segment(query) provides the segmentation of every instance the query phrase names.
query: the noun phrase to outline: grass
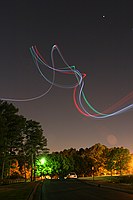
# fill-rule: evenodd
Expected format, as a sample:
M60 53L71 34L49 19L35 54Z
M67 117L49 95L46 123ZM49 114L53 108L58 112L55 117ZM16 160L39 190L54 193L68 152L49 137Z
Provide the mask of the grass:
M32 182L30 183L19 183L8 185L6 185L0 186L0 199L13 200L27 200L30 194L33 190L34 187L36 183Z
M122 176L96 176L95 175L94 180L93 182L93 177L86 177L78 178L81 180L87 182L92 182L94 183L103 185L112 187L119 188L126 190L132 190L133 192L133 175L124 175Z
M133 184L133 175L124 175L122 176L95 176L94 179L96 181L113 182L116 183L122 183ZM93 177L83 177L85 178L81 178L79 179L86 180L92 181L93 179Z

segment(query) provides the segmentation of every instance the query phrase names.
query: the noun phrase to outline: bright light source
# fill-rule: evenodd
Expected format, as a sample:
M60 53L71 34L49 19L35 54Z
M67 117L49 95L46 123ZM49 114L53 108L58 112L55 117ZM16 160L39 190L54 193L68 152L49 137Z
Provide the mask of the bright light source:
M46 159L45 158L41 158L40 161L42 166L46 161Z

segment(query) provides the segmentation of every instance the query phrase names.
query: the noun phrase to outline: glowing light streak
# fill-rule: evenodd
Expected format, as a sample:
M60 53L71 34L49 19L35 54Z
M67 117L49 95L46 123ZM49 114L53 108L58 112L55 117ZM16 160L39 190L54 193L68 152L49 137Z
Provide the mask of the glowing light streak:
M87 117L90 116L90 115L82 111L78 105L76 99L76 88L74 88L73 95L73 97L74 103L78 111L83 115Z
M32 55L34 59L34 61L39 72L44 79L51 84L52 84L57 87L66 88L72 88L76 87L79 83L77 83L73 85L70 86L66 85L61 85L52 81L52 82L48 79L46 77L41 70L38 63L41 62L41 64L42 64L46 67L47 67L52 70L52 71L54 74L55 77L55 72L60 72L64 74L65 74L69 73L74 75L75 77L80 76L82 75L79 72L73 68L75 68L75 66L70 67L66 62L64 59L63 60L64 63L67 64L67 68L63 69L61 69L55 68L54 60L53 56L53 52L56 48L56 46L55 44L53 49L52 47L51 61L52 59L52 66L47 65L44 61L43 63L43 60L39 57L40 53L39 54L37 53L36 52L33 46L30 50ZM80 83L82 80L82 76L80 79ZM57 48L58 52L60 51ZM60 52L59 56L61 54ZM64 58L62 57L61 55L61 58Z
M83 81L80 89L79 96L80 107L79 107L77 102L76 99L76 88L73 95L74 103L76 107L80 113L86 116L89 116L93 118L100 119L109 117L114 116L127 111L128 110L133 108L133 104L130 105L115 112L109 114L101 113L94 109L91 105L87 100L82 90L83 90L83 87L84 83ZM81 95L82 93L83 98L88 106L90 106L88 107L96 113L95 115L88 112L87 111L84 107L81 100ZM128 95L126 96L131 96L132 98L132 95ZM127 98L123 98L124 100ZM82 110L80 108L81 106Z
M116 109L116 108L121 106L127 102L131 99L133 99L133 91L131 92L120 100L105 110L104 113L111 111L115 109Z
M83 115L87 117L93 117L91 118L101 119L117 115L126 111L133 108L133 104L131 104L125 107L120 109L117 108L119 108L131 99L133 98L133 92L130 93L126 96L102 112L97 111L89 102L86 97L85 93L83 92L84 84L84 79L87 75L85 73L81 73L77 70L75 66L69 66L68 64L62 55L57 45L52 46L51 55L52 66L48 65L44 58L43 57L38 50L36 46L34 48L33 45L30 49L31 54L33 58L35 65L36 66L39 73L42 77L46 81L50 84L50 86L47 91L40 95L35 97L23 99L21 99L1 98L1 100L12 101L23 101L21 102L28 101L32 101L41 98L47 94L51 90L53 86L64 88L69 88L73 89L73 99L75 106L79 112ZM76 83L71 85L65 85L56 83L55 80L56 73L59 73L69 75L73 75L76 79ZM54 57L54 53L55 49L57 51L60 57L66 66L65 68L59 68L55 67ZM45 67L52 71L52 80L49 80L43 72L40 67L40 63L42 65L41 66ZM88 112L83 104L83 100L84 104L95 114ZM117 110L113 112L111 111L114 110L117 109L119 110ZM111 112L113 113L109 113L110 112Z
M79 95L79 99L80 107L79 107L77 102L76 99L76 91L77 87L74 91L73 97L74 103L76 107L80 113L86 116L88 116L99 119L101 118L105 118L120 114L121 113L126 111L132 108L133 108L133 104L130 105L113 113L107 114L105 114L105 111L102 113L98 111L93 107L92 106L87 100L83 91L84 83L84 81L82 81L82 84L79 84L80 88ZM123 104L126 100L127 102L127 97L129 100L129 97L133 97L133 92L130 93L130 94L125 97L120 101L110 108L114 107L112 108L117 107L115 106L121 104L119 103ZM85 102L91 110L92 110L96 113L95 115L88 112L87 111L84 107L81 100L81 98L82 96ZM112 109L108 108L109 109L111 110ZM82 107L82 111L81 109Z

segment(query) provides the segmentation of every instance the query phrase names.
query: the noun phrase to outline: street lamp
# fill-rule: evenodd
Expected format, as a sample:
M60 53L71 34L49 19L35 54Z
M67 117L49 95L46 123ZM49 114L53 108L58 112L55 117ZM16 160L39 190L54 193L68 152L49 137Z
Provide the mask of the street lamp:
M43 165L46 161L46 159L44 157L40 159L41 165Z

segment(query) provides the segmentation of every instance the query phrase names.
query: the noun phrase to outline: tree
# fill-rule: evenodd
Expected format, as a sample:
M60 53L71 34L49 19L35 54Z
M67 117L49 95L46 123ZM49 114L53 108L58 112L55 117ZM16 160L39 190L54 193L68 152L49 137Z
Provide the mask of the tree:
M0 152L1 152L0 156L2 161L2 165L1 178L3 179L5 167L5 163L7 165L8 171L9 171L11 160L11 159L15 157L20 147L20 142L24 128L25 120L23 116L19 115L18 114L18 109L12 104L10 104L6 102L0 101L0 122L1 126L0 131Z
M73 162L71 155L70 157L65 155L62 154L64 153L54 152L52 154L44 155L42 155L38 156L38 158L36 162L37 170L37 174L40 175L50 175L51 177L56 176L62 177L62 178L68 174L69 172L74 170L74 160ZM43 163L41 162L42 158L45 158L45 162Z
M94 145L88 149L85 150L86 154L86 158L88 161L88 165L90 168L91 173L92 171L92 167L94 167L94 170L97 174L100 173L100 169L105 167L106 156L105 152L107 148L106 146L99 143Z
M13 104L2 101L0 101L0 170L2 180L4 176L10 176L10 170L11 164L13 159L17 159L19 161L19 165L22 171L24 165L25 177L26 180L26 167L28 167L28 163L30 163L29 166L32 170L33 163L35 167L35 160L37 155L47 150L46 149L47 141L43 133L40 123L30 120L26 120L23 116L18 114L18 108L16 108ZM34 177L35 175L35 169L34 171Z
M111 172L111 177L112 175L113 170L115 170L115 163L114 156L115 150L114 152L113 148L109 148L111 149L107 149L106 152L106 163L105 168L109 171Z
M109 155L106 157L108 157L106 166L107 170L113 171L111 170L116 170L120 172L120 175L122 175L122 171L125 170L127 170L129 161L130 161L131 157L129 150L125 148L122 147L118 148L120 147L115 147L111 149L110 149L107 155Z
M46 148L47 142L47 140L43 134L43 131L41 126L40 123L32 120L28 120L26 121L25 136L26 136L25 139L24 147L26 155L29 157L29 160L31 168L31 182L32 180L32 176L33 168L35 169L35 166L36 156L47 152L49 150ZM35 178L35 170L34 171L34 180Z

